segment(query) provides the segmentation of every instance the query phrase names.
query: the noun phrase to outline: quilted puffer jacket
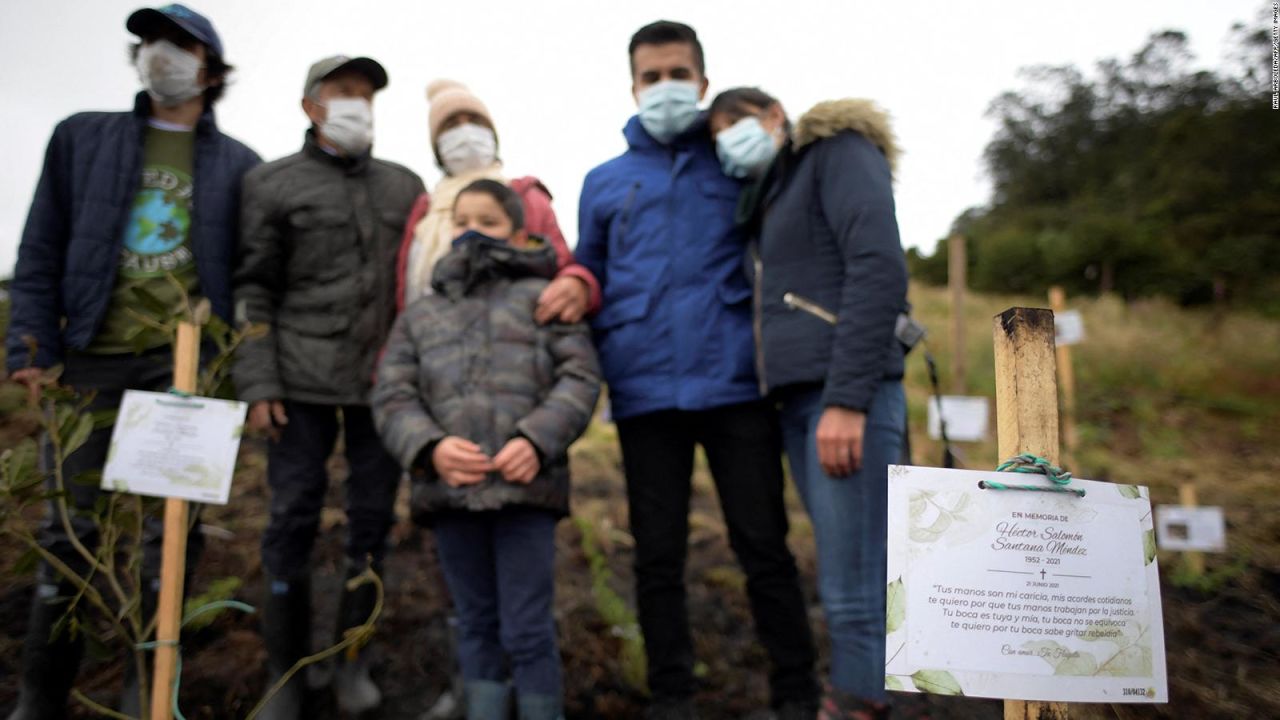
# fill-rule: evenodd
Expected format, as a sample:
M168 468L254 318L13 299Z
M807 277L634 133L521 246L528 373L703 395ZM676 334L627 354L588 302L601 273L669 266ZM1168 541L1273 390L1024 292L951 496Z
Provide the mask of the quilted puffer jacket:
M585 323L539 325L532 319L539 295L556 271L556 255L549 245L526 250L484 237L472 237L457 246L437 264L432 278L436 294L416 300L397 319L380 362L372 396L373 417L386 446L405 468L414 470L413 507L415 516L443 510L494 510L509 506L533 506L567 515L569 500L568 447L587 427L600 391L600 367ZM478 484L455 488L440 480L430 465L429 450L450 434L475 442L490 458L514 437L525 436L538 451L542 463L537 477L527 485L507 482L497 471Z
M95 337L106 314L116 282L126 227L141 177L143 144L152 102L144 91L137 95L132 112L90 112L76 114L59 123L52 135L23 234L11 289L11 321L7 338L7 367L11 371L31 366L46 368L63 362L67 351L85 349ZM194 205L190 239L198 273L200 294L211 301L213 311L225 319L232 319L231 272L238 245L240 192L243 175L262 161L254 151L218 130L212 108L206 108L196 125L194 169ZM38 350L32 358L25 338L34 339Z

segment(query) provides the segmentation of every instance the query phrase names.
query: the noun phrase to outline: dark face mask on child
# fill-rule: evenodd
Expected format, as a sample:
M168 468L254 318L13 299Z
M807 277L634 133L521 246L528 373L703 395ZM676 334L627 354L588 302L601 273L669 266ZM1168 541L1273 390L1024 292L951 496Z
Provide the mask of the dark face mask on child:
M508 241L497 239L475 230L468 230L452 240L452 247L456 248L462 245L473 241L479 243L486 243L500 245L507 245Z

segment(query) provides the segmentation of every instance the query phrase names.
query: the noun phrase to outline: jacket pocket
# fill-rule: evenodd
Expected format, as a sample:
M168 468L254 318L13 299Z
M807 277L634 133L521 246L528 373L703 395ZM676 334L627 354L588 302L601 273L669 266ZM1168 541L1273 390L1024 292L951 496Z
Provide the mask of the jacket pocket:
M650 296L647 292L637 294L607 303L595 319L593 326L596 330L604 331L638 320L646 316L648 312Z
M817 318L830 325L835 325L838 320L838 316L826 308L815 302L793 292L788 292L783 295L783 304L791 310L798 310Z
M612 229L611 255L619 253L628 246L628 233L633 219L634 209L641 186L640 181L635 181L627 191L617 216L616 223Z

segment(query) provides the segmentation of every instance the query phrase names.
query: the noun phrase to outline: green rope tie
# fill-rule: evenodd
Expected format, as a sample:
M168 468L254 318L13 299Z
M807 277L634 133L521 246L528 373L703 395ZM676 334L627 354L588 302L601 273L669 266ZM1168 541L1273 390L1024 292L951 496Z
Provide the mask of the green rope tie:
M153 650L162 646L178 648L176 660L172 699L172 711L176 720L187 720L179 708L179 694L182 666L181 644L176 641L152 641L134 644L137 650ZM209 603L202 606L184 618L180 626L184 627L195 618L208 613L224 609L233 609L252 614L256 612L255 608L243 602L228 600L222 600ZM172 388L169 392L175 392Z
M180 390L173 386L172 386L166 391L170 394L183 398L191 398L195 396L194 393L189 392Z
M1086 495L1085 489L1067 487L1072 478L1071 473L1060 467L1052 465L1047 459L1030 454L1023 454L1003 462L996 468L996 472L1008 472L1044 475L1052 481L1053 485L1035 485L1007 484L995 481L985 480L979 482L979 487L983 489L1067 493L1082 497Z

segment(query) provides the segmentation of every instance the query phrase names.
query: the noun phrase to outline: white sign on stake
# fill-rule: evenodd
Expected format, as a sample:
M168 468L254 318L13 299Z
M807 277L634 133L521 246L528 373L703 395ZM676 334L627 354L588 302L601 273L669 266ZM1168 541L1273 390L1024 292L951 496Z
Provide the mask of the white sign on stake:
M1155 539L1147 488L1073 479L1069 486L1086 490L1085 498L1065 493L980 489L979 481L1037 485L1050 483L1043 476L900 466L889 467L886 689L1009 699L1066 702L1167 702L1167 679Z
M934 439L941 439L940 417L946 421L948 439L952 441L979 442L986 440L989 414L989 403L987 397L953 396L941 396L941 414L939 414L938 397L934 396L929 399L927 426L929 436Z
M1157 535L1160 549L1175 551L1192 551L1221 552L1225 550L1225 522L1221 507L1192 507L1166 505L1156 507Z
M1054 313L1055 329L1055 341L1057 346L1068 346L1082 343L1085 338L1085 333L1082 315L1079 310L1066 310Z
M173 394L128 390L124 394L119 410L102 479L102 489L152 496L179 498L204 503L227 504L235 463L247 411L246 403L201 397L185 397Z

